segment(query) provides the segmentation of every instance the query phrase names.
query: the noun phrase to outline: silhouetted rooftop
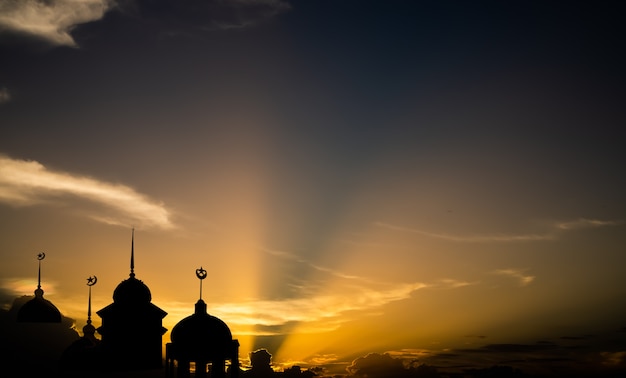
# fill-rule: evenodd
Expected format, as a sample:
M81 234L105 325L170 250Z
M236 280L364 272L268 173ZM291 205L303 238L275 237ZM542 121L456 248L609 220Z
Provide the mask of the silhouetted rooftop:
M230 350L233 344L232 334L226 323L214 316L208 314L206 310L206 303L200 299L195 305L195 313L183 319L173 327L171 334L171 339L173 343L185 348L194 348L217 351L224 350Z
M43 298L43 291L39 287L35 292L35 297L24 304L19 310L17 317L17 322L61 322L61 313L51 302Z
M151 303L151 293L148 287L140 280L136 279L134 275L119 284L114 291L113 296L114 303L131 303L135 304L144 303Z

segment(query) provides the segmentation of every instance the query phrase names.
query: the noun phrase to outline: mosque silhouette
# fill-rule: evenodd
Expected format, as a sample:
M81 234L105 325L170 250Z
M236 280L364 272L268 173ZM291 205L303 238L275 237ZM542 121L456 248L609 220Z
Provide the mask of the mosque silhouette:
M162 326L162 320L168 313L151 303L152 295L147 285L134 276L134 229L131 241L130 272L129 277L121 282L113 291L113 303L95 312L102 320L102 325L97 328L91 322L91 287L97 283L97 276L88 277L87 284L89 288L87 322L83 329L83 336L71 342L59 357L58 368L60 372L78 372L78 376L89 376L90 371L108 373L142 371L159 369L163 372L160 376L175 378L197 377L202 378L219 378L228 377L237 378L244 373L239 364L239 344L224 321L207 313L207 305L202 299L202 281L208 273L201 267L195 271L200 283L200 299L196 302L194 313L181 320L172 328L171 341L165 345L165 358L163 358L163 336L167 329ZM43 252L37 255L39 267L37 288L34 297L21 305L16 315L16 325L61 323L62 315L52 302L44 299L41 287L41 263L45 256ZM245 376L270 376L253 373L261 371L257 365L257 369L250 369ZM101 334L101 339L96 338L96 333Z

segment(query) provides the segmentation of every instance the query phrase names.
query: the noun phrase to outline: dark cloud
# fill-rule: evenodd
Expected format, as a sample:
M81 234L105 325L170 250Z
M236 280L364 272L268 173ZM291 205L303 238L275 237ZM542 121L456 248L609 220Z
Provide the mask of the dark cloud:
M552 343L538 343L536 344L493 344L487 345L476 351L483 352L513 353L524 353L542 351L553 349L557 349L557 345Z
M564 340L571 340L575 341L582 340L586 340L592 337L591 335L588 335L584 336L564 336L559 339Z
M124 15L152 26L158 26L163 33L178 34L208 30L244 28L257 25L291 9L291 5L286 0L232 0L228 1L212 0L119 0L117 4L116 10Z
M371 353L363 357L358 358L353 361L351 365L347 367L347 371L352 375L356 377L368 377L366 378L401 376L404 372L405 368L401 359L397 359L392 357L388 354Z
M483 335L467 335L464 337L468 338L472 338L483 339L487 337Z

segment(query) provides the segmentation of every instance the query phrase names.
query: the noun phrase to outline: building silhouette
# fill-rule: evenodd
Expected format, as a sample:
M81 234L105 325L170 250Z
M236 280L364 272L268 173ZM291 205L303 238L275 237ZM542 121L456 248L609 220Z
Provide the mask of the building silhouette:
M38 262L38 283L37 288L34 292L34 298L23 304L19 310L17 317L17 322L49 323L61 323L61 314L54 304L43 297L44 292L41 288L41 262L46 256L44 252L40 252L37 256Z
M45 257L45 253L41 252L37 256L39 263L38 285L34 296L22 296L15 298L9 311L0 310L0 365L6 370L12 371L21 370L20 376L47 376L58 369L59 360L66 346L76 341L79 337L78 333L72 328L73 320L62 315L55 305L43 298L43 291L41 287L41 262Z
M100 346L101 340L95 337L96 329L92 324L91 317L91 287L97 283L97 276L92 276L87 279L87 286L89 287L88 298L87 322L83 329L83 336L66 348L61 357L60 366L61 370L80 370L80 371L97 369L101 366L102 362L100 358Z
M166 377L186 378L191 376L192 370L195 377L201 378L205 377L218 378L227 376L227 361L229 361L228 374L231 378L239 377L239 362L238 358L239 344L238 340L234 339L228 326L220 319L207 313L207 305L202 299L202 281L206 276L206 271L202 267L196 270L196 274L200 281L200 297L195 306L195 313L183 319L174 326L171 333L171 342L166 345Z
M162 337L166 330L162 325L162 319L168 314L152 303L151 293L147 285L135 277L134 268L134 231L133 229L131 245L130 272L129 278L121 282L113 292L113 303L96 312L102 319L102 326L97 329L98 333L102 336L101 345L101 358L107 362L102 365L105 370L141 370L162 368Z

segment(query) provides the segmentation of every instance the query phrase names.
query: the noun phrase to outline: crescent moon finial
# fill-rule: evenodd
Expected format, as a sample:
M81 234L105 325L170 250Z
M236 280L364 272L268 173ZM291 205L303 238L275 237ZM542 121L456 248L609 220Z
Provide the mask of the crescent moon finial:
M205 279L207 276L207 271L201 267L198 269L196 269L196 276L201 280Z
M37 256L37 259L41 261L42 260L45 258L46 254L44 252L40 252Z
M87 278L87 286L92 286L96 284L97 282L97 278L95 275Z

